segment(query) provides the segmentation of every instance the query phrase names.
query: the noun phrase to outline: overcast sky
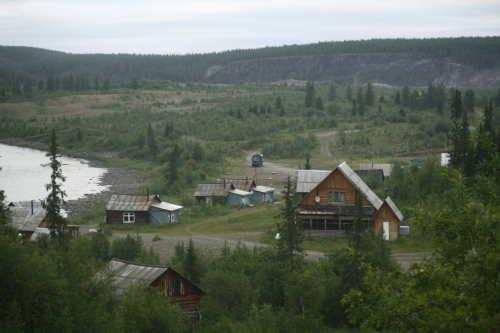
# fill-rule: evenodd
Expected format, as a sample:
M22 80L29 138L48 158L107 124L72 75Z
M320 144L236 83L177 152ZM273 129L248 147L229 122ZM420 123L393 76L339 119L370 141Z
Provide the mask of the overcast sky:
M330 1L310 0L246 0L175 0L146 0L140 1L118 0L90 0L84 1L64 0L0 0L0 45L30 46L73 53L114 53L169 54L202 53L243 48L254 48L287 44L304 44L322 41L354 40L377 38L419 38L473 36L500 36L500 1L480 0L426 0L414 1L370 0Z

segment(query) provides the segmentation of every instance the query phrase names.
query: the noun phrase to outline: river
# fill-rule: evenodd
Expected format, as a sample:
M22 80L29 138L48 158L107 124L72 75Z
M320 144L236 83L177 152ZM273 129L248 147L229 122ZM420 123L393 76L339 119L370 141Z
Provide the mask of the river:
M47 198L48 193L44 185L49 183L51 174L50 161L45 152L33 149L0 144L0 186L0 190L4 190L7 198L7 202L15 201L38 200ZM100 185L100 180L107 172L107 168L92 167L87 160L66 157L64 156L59 159L62 164L62 173L66 180L61 187L66 194L65 200L76 200L83 197L87 194L95 194L107 190L109 186L104 186Z

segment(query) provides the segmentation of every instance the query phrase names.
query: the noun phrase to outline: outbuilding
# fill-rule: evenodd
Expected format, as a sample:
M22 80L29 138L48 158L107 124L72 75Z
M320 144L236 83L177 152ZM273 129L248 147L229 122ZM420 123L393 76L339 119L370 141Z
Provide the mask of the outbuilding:
M156 203L151 205L149 209L150 217L150 224L157 224L180 223L180 210L184 207L164 202Z
M276 189L264 186L257 186L252 190L251 201L254 202L273 202L274 200L274 193Z
M150 223L150 216L149 209L152 204L160 203L161 201L159 195L112 195L106 206L106 224L143 224Z
M252 193L240 190L234 190L228 191L227 196L227 204L232 205L239 205L250 206L251 202L250 198L252 194Z

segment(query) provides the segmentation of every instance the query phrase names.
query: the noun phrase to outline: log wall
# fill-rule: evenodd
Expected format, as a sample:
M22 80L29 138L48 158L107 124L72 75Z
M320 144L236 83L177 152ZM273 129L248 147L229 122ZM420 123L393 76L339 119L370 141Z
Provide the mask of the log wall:
M106 222L109 224L129 224L123 222L123 211L106 211ZM135 214L135 224L140 223L149 223L149 212L147 211L137 211L139 212L134 212Z

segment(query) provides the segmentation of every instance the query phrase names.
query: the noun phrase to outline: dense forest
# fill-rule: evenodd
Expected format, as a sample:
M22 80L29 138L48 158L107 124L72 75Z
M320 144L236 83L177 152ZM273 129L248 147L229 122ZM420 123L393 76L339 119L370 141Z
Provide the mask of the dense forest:
M321 55L357 54L412 54L435 61L447 59L451 62L469 66L478 69L492 69L500 63L500 37L464 37L460 38L412 39L378 39L354 41L322 42L305 45L288 45L255 49L234 50L204 54L169 55L113 54L72 54L28 47L0 46L0 83L8 84L19 79L22 84L27 84L29 79L34 86L41 79L45 80L50 76L61 80L65 77L81 75L92 80L96 77L103 83L106 77L113 83L131 82L133 78L167 80L179 83L205 81L209 68L216 66L220 66L239 61L272 58Z

